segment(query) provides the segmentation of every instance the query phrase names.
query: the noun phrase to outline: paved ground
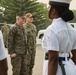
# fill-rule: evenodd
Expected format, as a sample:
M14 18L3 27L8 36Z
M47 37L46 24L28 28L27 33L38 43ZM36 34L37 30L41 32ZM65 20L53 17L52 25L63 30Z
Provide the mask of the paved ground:
M37 47L36 51L37 49L36 54L35 65L33 71L33 75L42 75L42 71L43 63L43 48L42 50L41 46L37 46Z
M35 64L33 71L33 75L42 75L42 71L43 63L43 51L40 45L37 45L36 49L36 53ZM9 65L8 75L12 75L12 69L11 71L12 67L10 62L10 58L8 54L8 67Z

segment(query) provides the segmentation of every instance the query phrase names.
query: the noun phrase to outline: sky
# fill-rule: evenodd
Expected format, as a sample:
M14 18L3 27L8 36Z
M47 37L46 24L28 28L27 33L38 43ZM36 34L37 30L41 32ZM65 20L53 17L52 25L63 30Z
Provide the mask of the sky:
M76 0L72 0L70 5L70 9L75 10L76 10ZM42 2L46 4L47 4L48 7L48 4L49 0L38 0L38 2Z

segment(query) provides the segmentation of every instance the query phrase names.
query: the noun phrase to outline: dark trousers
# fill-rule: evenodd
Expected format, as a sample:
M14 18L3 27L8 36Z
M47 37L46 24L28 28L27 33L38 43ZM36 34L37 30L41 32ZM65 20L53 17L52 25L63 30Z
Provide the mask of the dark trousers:
M0 60L0 75L8 75L7 71L8 71L7 59L6 58L2 60Z

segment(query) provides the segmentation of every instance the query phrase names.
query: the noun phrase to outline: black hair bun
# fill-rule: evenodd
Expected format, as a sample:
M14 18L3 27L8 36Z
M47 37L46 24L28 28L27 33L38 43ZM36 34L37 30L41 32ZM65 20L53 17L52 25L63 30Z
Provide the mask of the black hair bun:
M64 11L61 15L62 19L67 22L68 21L69 21L73 19L74 19L74 14L71 10L68 10Z

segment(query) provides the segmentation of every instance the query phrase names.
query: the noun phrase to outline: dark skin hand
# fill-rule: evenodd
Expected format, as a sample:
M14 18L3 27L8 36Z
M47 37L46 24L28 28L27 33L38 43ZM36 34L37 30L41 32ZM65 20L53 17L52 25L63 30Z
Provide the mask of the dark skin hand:
M72 55L72 59L76 66L76 50L73 50L71 51Z
M49 52L49 56L48 69L48 75L56 75L57 70L59 61L58 53L59 52L55 51L50 50Z

